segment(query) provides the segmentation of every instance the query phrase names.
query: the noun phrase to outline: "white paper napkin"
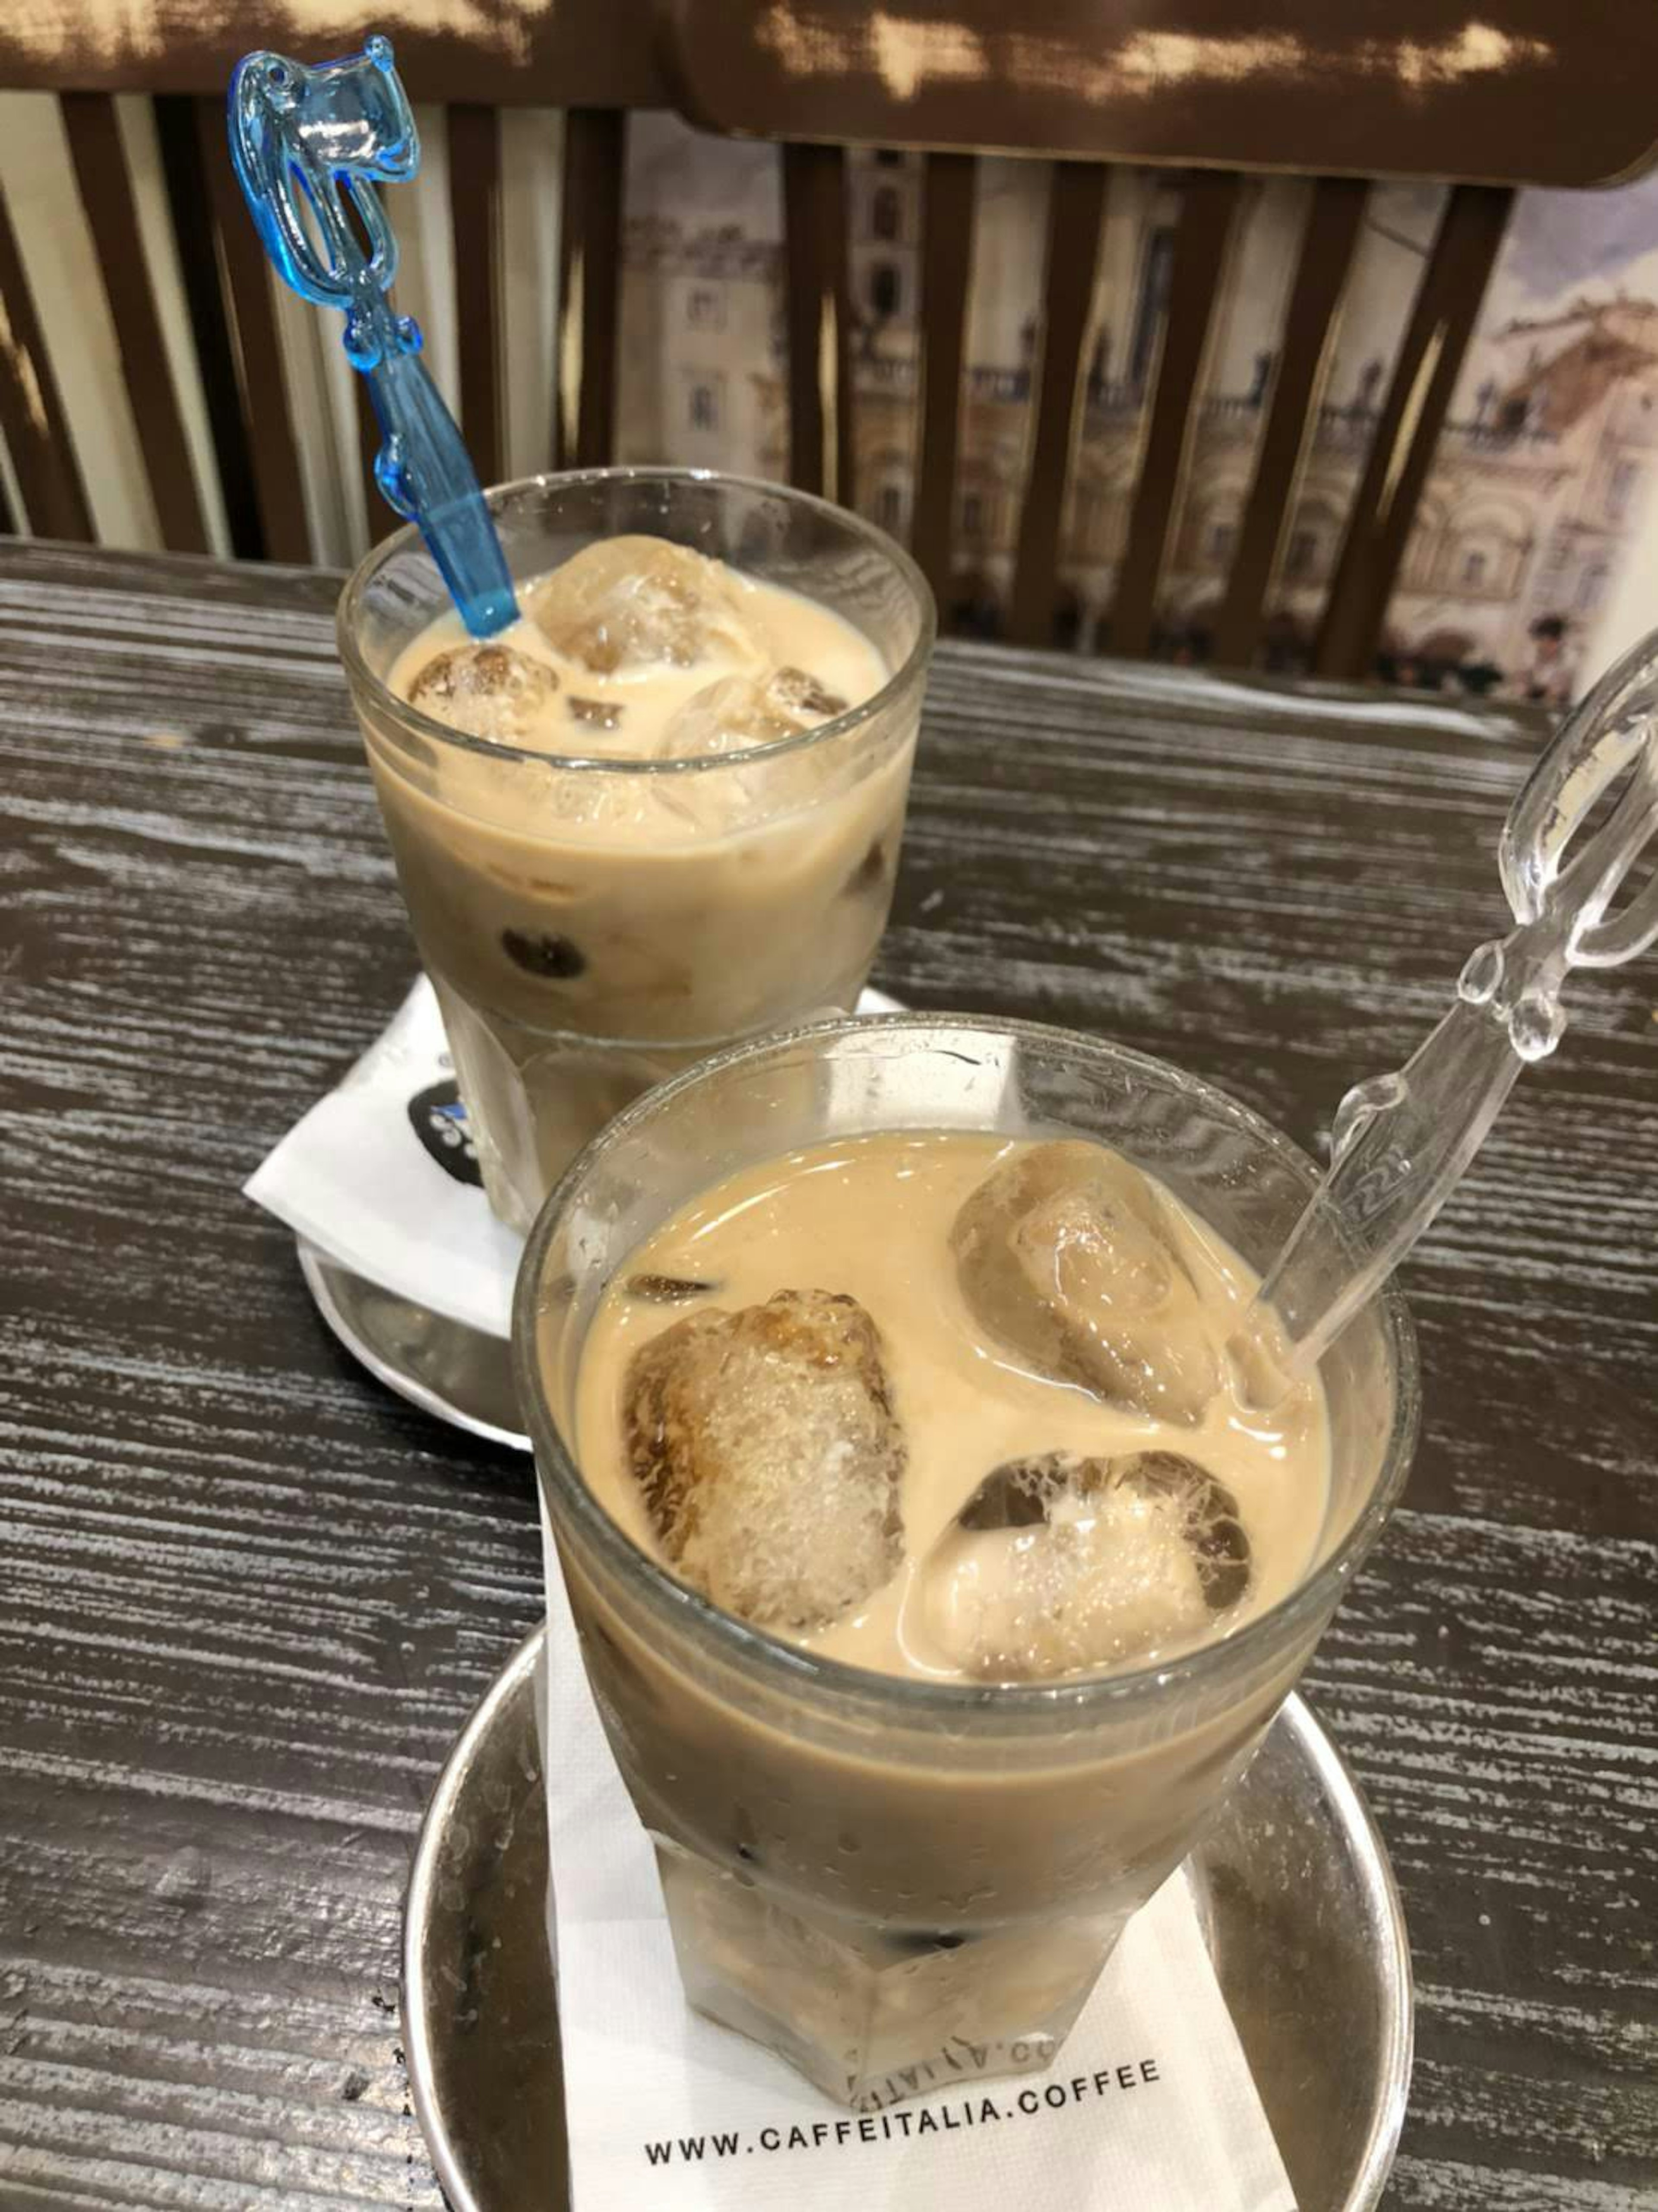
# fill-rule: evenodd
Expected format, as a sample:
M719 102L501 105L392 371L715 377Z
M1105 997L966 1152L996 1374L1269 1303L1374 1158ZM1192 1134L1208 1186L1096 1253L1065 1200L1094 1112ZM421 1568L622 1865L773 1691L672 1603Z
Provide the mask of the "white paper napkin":
M422 1306L497 1337L509 1336L512 1294L524 1239L492 1214L469 1159L464 1116L453 1104L427 1095L452 1083L453 1071L434 991L422 974L387 1027L333 1091L311 1109L269 1155L244 1188L246 1194L344 1267ZM899 1002L868 989L859 1002L861 1012L896 1012Z
M573 2212L1294 2212L1295 2199L1205 1947L1184 1873L1177 1873L1133 1920L1057 2060L1048 2072L938 2088L878 2116L849 2114L759 2046L693 2014L683 2000L651 1848L613 1763L592 1697L544 1510L549 1635L542 1723L550 1837L550 1939L557 1969Z

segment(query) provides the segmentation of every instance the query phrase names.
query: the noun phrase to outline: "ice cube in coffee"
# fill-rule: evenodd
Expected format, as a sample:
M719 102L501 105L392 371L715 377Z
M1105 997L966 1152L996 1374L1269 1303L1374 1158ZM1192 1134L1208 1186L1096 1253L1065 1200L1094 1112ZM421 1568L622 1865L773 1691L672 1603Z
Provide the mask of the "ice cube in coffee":
M623 1413L625 1454L659 1543L678 1572L721 1607L758 1626L799 1631L822 1627L868 1599L896 1571L902 1553L898 1487L905 1461L902 1432L893 1413L878 1338L866 1311L845 1295L785 1290L736 1314L705 1306L642 1345L630 1363Z
M993 1469L975 1489L918 1571L917 1585L927 1633L938 1650L965 1674L991 1680L1036 1680L1130 1664L1215 1633L1246 1596L1251 1582L1250 1544L1235 1496L1209 1469L1178 1453L1154 1449L1106 1457L1058 1452L1017 1459Z
M1123 1409L1187 1425L1200 1419L1217 1387L1218 1370L1212 1316L1205 1313L1193 1275L1179 1252L1165 1206L1137 1170L1098 1146L1073 1140L1032 1146L1002 1163L964 1205L950 1231L963 1295L988 1337L1040 1371L1089 1390Z
M1025 1699L1124 1671L1169 1666L1243 1628L1297 1586L1320 1539L1327 1498L1327 1425L1317 1390L1303 1389L1270 1429L1232 1399L1220 1352L1254 1285L1247 1267L1171 1194L1119 1154L1092 1142L1038 1143L959 1132L869 1135L747 1169L681 1209L628 1256L593 1314L574 1387L574 1450L586 1486L640 1549L711 1603L805 1652L908 1686ZM573 1574L587 1661L629 1788L655 1838L686 1990L701 2009L782 2050L838 2097L870 2105L948 2075L952 2051L989 2074L1042 2063L1059 2045L1124 1920L1177 1862L1284 1691L1272 1669L1223 1711L1195 1702L1165 1732L1126 1735L1069 1766L1043 1750L1065 1708L1032 1709L999 1763L983 1770L942 1715L923 1754L890 1741L876 1717L829 1745L787 1698L672 1668Z
M519 499L546 517L550 557L517 586L521 617L494 640L470 640L452 611L425 622L372 684L347 656L380 799L422 961L435 986L491 1205L521 1228L574 1152L621 1106L662 1076L743 1036L856 1003L886 919L913 753L928 615L924 594L862 525L760 488L706 483L642 472L624 488L580 477L490 495L509 523ZM565 513L614 514L629 500L708 544L729 536L767 575L657 533L623 527L557 559ZM405 623L404 600L387 589L388 623ZM789 550L799 508L808 550Z

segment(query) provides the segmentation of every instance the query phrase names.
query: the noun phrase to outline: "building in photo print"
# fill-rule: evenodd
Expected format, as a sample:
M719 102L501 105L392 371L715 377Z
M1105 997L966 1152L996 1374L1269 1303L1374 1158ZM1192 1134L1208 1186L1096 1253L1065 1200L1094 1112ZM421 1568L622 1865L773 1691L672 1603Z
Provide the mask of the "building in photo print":
M1658 422L1658 179L1607 194L1522 194L1430 473L1388 617L1382 672L1402 683L1564 697L1643 516ZM621 452L783 477L788 465L780 196L774 149L706 140L665 116L635 118L623 283ZM993 632L1011 584L1039 366L1048 170L1042 163L981 160L958 465L952 611L957 620ZM1063 536L1056 639L1105 642L1161 341L1179 207L1178 187L1157 172L1118 169L1111 182ZM1182 660L1206 659L1249 489L1310 186L1292 178L1247 180L1226 292L1219 302L1159 615L1158 651ZM1306 661L1415 292L1444 204L1439 187L1376 189L1269 605L1266 659L1291 669ZM921 168L916 155L862 149L848 160L848 263L854 393L853 502L901 538L912 514L920 371Z
M1389 607L1382 672L1406 684L1522 692L1558 702L1570 696L1581 659L1643 518L1658 420L1658 261L1644 271L1632 254L1613 260L1614 282L1584 286L1528 313L1527 266L1594 268L1594 240L1567 239L1565 252L1546 251L1552 228L1583 222L1583 197L1534 193L1522 198L1434 458ZM1359 472L1369 451L1417 274L1437 222L1437 194L1419 188L1376 196L1276 581L1268 654L1294 666L1305 653L1325 601ZM1223 591L1234 531L1247 496L1260 409L1254 388L1240 390L1236 374L1204 399L1165 617L1166 641L1199 658ZM1642 185L1600 200L1642 239L1658 246L1658 195ZM1255 225L1270 229L1277 212L1263 197ZM1294 238L1283 236L1276 256L1294 252Z

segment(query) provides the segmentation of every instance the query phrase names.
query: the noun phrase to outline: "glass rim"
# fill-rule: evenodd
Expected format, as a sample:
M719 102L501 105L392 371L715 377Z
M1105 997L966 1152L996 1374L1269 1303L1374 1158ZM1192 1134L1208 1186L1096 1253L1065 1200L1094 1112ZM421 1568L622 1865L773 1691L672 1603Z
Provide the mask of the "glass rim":
M933 592L913 557L886 532L847 507L786 485L709 468L628 465L534 473L486 488L485 503L531 489L610 483L704 484L783 498L799 507L816 510L879 554L906 584L921 615L916 639L903 662L870 697L795 735L725 755L649 758L551 752L519 746L462 732L404 700L368 665L356 638L357 617L368 589L382 569L422 541L418 525L409 521L370 548L345 580L336 609L337 648L351 687L417 735L489 759L517 761L563 772L643 775L697 774L739 768L794 754L847 733L873 719L920 678L936 641L937 611Z
M983 1684L899 1675L810 1651L726 1612L676 1577L630 1538L587 1486L550 1412L537 1356L536 1324L546 1251L570 1194L607 1146L671 1106L683 1091L741 1064L785 1053L809 1040L954 1030L1060 1047L1092 1062L1172 1077L1300 1175L1320 1176L1318 1164L1265 1118L1205 1079L1132 1048L1050 1024L1010 1018L913 1012L838 1017L746 1040L682 1072L638 1098L589 1141L546 1198L533 1225L517 1274L512 1321L512 1359L520 1403L527 1418L538 1474L606 1563L628 1578L652 1613L748 1671L763 1670L824 1704L882 1707L889 1717L968 1724L990 1717L1062 1724L1096 1710L1175 1695L1241 1668L1296 1624L1331 1603L1351 1570L1368 1552L1406 1484L1417 1437L1420 1407L1419 1361L1414 1325L1395 1278L1373 1300L1393 1365L1393 1415L1378 1479L1339 1543L1273 1604L1229 1635L1173 1658L1139 1668L1041 1682Z

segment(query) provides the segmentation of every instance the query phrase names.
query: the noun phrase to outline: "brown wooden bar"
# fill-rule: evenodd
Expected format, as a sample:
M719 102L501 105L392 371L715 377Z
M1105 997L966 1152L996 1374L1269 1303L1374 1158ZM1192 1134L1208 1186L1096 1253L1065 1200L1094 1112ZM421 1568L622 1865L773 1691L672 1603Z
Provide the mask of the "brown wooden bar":
M1321 400L1370 190L1357 179L1324 178L1315 188L1298 258L1266 422L1213 643L1213 659L1229 665L1249 664L1260 642L1269 592L1293 509L1296 489L1317 428Z
M240 392L235 341L222 283L211 177L197 130L197 104L186 95L167 94L151 102L169 214L231 550L240 558L264 558L269 550L258 498L252 452ZM211 103L218 114L217 146L206 149L228 177L222 104Z
M917 473L911 548L944 614L950 604L963 369L973 254L976 164L970 155L928 155L925 167L921 292L922 386Z
M552 441L556 467L604 465L613 457L623 203L625 178L626 117L617 112L592 108L571 108L564 117L556 398Z
M661 0L661 59L688 116L706 128L793 140L1028 151L1064 159L1433 179L1516 179L1557 186L1602 185L1646 168L1658 143L1649 88L1658 76L1658 10L1639 0L1485 0L1474 13L1444 0L1370 0L1363 6L1309 0L957 0L945 10L933 0L803 0L764 9L734 0Z
M0 316L3 316L5 343L0 345L0 425L31 530L37 534L89 543L95 532L64 411L8 209L0 194Z
M377 27L392 36L398 70L413 99L520 106L582 105L652 107L670 105L669 88L658 58L654 0L558 0L556 6L430 7L417 23L410 9L337 9L331 21L315 8L298 17L290 0L246 0L230 9L210 0L155 0L115 6L105 0L15 0L0 13L0 87L18 89L165 92L222 97L236 62L252 49L268 48L312 64L349 52Z
M374 408L367 378L354 372L351 380L355 420L359 471L363 489L367 543L372 545L398 526L398 519L380 492L375 473L375 465L383 436Z
M268 259L226 155L223 102L206 98L191 102L218 253L233 313L239 409L265 551L270 558L295 563L311 558L312 550L291 396L288 388Z
M455 270L455 301L459 359L461 427L480 480L486 485L500 482L506 474L502 343L500 116L495 108L472 104L452 104L447 112L449 188Z
M1108 171L1096 164L1062 162L1054 167L1048 216L1042 353L1034 399L1035 421L1018 536L1009 613L1009 633L1017 641L1042 645L1052 641L1066 478L1084 396L1085 351L1105 204Z
M170 550L205 552L209 538L180 406L173 381L137 220L131 182L112 97L107 94L64 94L60 106L74 168L114 328L142 457L163 542Z
M1241 197L1242 179L1223 172L1199 172L1185 183L1176 233L1168 309L1151 413L1108 625L1111 650L1125 655L1143 655L1151 649L1155 629L1157 597L1183 483L1190 441L1196 422L1213 318Z
M783 149L785 217L785 285L788 365L790 483L846 505L853 504L853 459L847 248L847 224L845 155L840 147L789 144Z
M1371 673L1392 589L1462 359L1506 226L1514 195L1506 188L1461 185L1452 192L1416 301L1354 503L1314 654L1314 669L1325 676L1357 677Z

